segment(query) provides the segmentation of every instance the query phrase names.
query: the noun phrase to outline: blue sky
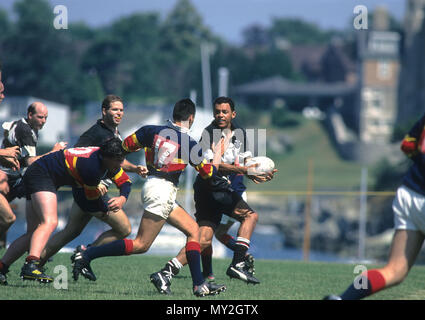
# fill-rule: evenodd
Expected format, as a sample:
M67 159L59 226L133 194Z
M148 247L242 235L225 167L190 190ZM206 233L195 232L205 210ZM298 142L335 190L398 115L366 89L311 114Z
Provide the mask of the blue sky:
M378 5L385 5L392 15L402 20L405 9L405 0L192 0L198 11L202 15L204 23L212 29L212 31L231 42L237 43L241 41L241 32L245 27L254 23L269 25L273 17L298 17L317 24L324 28L335 28L339 29L350 27L354 18L353 10L356 5L364 5L371 11ZM119 17L139 11L158 11L164 18L175 4L176 0L49 0L52 6L60 4L68 7L69 22L78 21L84 21L90 25L95 26L105 25ZM10 10L16 0L1 0L0 7Z

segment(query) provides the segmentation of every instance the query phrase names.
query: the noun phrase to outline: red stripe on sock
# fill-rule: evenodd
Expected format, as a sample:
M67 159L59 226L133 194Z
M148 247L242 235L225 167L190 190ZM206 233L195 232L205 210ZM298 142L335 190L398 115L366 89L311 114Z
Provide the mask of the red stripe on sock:
M34 255L30 255L26 257L26 261L29 262L36 260L40 260L40 257L32 256Z
M200 249L200 245L199 243L194 241L191 241L186 244L186 251L196 251L200 252L201 251Z
M369 270L371 271L367 271L367 277L370 283L371 287L371 292L374 293L384 288L386 284L385 279L381 273L377 270Z
M133 250L133 240L129 239L124 239L125 245L125 254L128 255L132 254Z
M202 257L203 256L211 256L213 252L213 249L211 245L207 247L201 252Z

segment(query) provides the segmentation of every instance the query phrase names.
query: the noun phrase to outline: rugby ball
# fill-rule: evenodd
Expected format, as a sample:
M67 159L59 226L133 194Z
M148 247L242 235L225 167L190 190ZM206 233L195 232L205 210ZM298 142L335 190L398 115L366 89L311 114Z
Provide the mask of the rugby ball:
M258 164L257 166L248 169L248 175L253 175L271 172L275 167L273 160L265 156L259 156L257 157L249 158L245 165L247 167L249 167Z

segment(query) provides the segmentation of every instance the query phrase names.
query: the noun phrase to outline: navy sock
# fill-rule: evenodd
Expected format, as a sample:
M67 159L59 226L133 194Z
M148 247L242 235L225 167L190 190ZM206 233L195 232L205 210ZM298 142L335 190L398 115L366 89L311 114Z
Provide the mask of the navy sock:
M91 260L107 256L119 256L131 254L132 248L132 240L126 239L121 240L117 240L107 244L99 246L91 246L85 250L83 254L85 259L91 261Z
M385 288L385 280L381 273L375 269L366 272L360 275L361 278L357 278L354 283L350 285L347 289L341 296L341 300L359 300L364 298L372 294Z
M204 282L204 278L202 274L201 269L200 246L198 242L191 241L186 244L186 255L190 270L192 278L193 284L193 286L197 286L202 284Z

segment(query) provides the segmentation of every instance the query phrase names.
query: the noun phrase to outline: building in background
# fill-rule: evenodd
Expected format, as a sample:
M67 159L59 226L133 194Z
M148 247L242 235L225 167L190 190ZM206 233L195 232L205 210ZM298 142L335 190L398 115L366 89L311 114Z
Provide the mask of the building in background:
M258 97L269 99L271 107L275 100L301 96L307 103L306 108L317 107L326 114L326 123L332 138L341 156L346 159L366 163L373 163L384 157L391 157L398 146L392 143L394 129L397 122L399 111L399 91L401 34L390 30L390 18L386 7L376 7L373 16L373 25L368 30L355 30L355 54L350 55L342 39L336 37L326 46L300 46L292 47L288 44L285 48L291 58L295 70L302 73L306 81L302 82L289 81L277 76L237 86L233 90L239 97L246 100Z

